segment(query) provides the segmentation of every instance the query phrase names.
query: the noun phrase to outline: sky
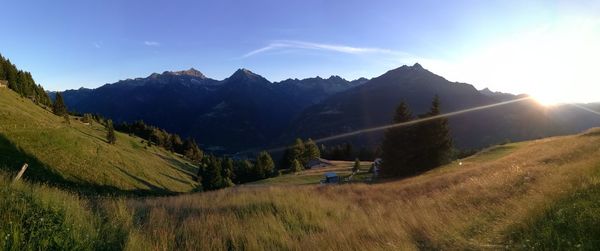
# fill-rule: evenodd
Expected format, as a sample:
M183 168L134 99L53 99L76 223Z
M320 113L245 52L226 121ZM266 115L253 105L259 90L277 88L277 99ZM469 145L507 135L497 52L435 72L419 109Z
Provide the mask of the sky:
M35 80L49 90L75 89L81 87L93 88L127 78L145 77L154 72L195 68L214 79L224 79L240 68L246 68L273 81L291 78L338 75L350 80L362 77L372 78L403 65L418 62L429 70L450 80L469 83L480 89L487 87L493 90L514 93L528 93L544 102L583 102L600 101L600 75L598 69L600 54L600 1L391 1L317 0L287 1L274 0L238 1L190 1L92 0L54 1L2 0L2 19L4 23L0 44L0 53L22 69L32 72Z

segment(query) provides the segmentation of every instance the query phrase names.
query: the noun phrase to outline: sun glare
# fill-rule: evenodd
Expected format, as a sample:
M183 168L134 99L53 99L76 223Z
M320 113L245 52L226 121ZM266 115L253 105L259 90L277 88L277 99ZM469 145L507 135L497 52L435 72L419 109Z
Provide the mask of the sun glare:
M547 105L572 102L595 102L600 101L600 76L597 67L600 63L600 18L590 19L567 18L558 21L554 24L525 32L519 32L478 49L474 49L464 57L451 62L431 62L433 70L437 70L451 79L472 83L481 88L488 87L493 90L516 93L525 93L529 94L542 104Z

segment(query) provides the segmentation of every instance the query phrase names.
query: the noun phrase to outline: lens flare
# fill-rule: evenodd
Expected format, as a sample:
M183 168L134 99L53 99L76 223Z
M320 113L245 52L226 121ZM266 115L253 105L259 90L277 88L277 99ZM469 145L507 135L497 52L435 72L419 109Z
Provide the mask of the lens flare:
M466 113L488 109L496 107L510 104L524 101L532 99L532 97L524 97L522 98L516 99L497 103L493 104L475 107L457 111L452 112L430 117L418 119L406 122L386 125L382 126L375 127L362 129L351 132L320 138L315 140L314 139L315 143L319 143L333 140L357 135L372 132L384 130L392 128L401 127L420 123L441 118L454 116ZM276 148L267 150L267 151L272 152L277 152L285 150L288 147L280 147Z

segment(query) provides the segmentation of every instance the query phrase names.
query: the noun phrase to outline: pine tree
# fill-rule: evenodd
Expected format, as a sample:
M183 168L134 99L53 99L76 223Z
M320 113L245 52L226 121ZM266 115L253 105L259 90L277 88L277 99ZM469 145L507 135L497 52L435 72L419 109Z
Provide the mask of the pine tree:
M301 139L300 139L299 138L295 140L294 144L288 147L284 152L281 163L281 167L284 168L291 168L294 160L298 160L301 164L305 164L308 160L304 160L306 159L306 149L304 143Z
M208 156L202 160L201 167L198 173L198 177L204 190L213 190L221 188L225 186L223 182L223 178L221 174L221 161L217 158L213 156Z
M360 160L357 158L356 157L352 170L353 173L358 173L360 169Z
M312 139L308 139L304 144L305 148L304 154L304 158L307 162L308 161L321 157L321 154L319 148L316 144Z
M302 165L306 164L307 160L303 157L305 157L304 154L306 149L304 144L302 140L298 138L295 142L291 149L290 158L290 159L294 160L293 159L299 160Z
M452 148L452 141L449 134L448 121L447 117L442 117L420 123L416 130L419 137L416 142L419 153L416 163L420 169L419 171L425 171L447 163L450 159ZM440 101L438 96L436 95L432 101L430 111L419 117L424 118L428 118L437 116L441 114Z
M382 152L382 158L381 175L390 177L393 176L404 176L414 174L416 167L412 164L412 160L414 157L413 146L414 148L415 133L414 126L406 125L408 126L402 126L390 128L385 132L384 138L381 146ZM396 109L392 123L396 124L411 121L413 117L407 105L402 101Z
M194 139L189 138L185 140L183 148L184 148L184 156L193 162L198 163L202 160L204 155L203 151L199 148Z
M114 129L112 120L108 120L106 124L107 136L106 136L108 144L115 144L116 142L116 137Z
M272 175L274 171L275 167L274 163L269 153L265 151L261 151L257 157L256 170L256 178L259 179L263 179L268 177Z
M296 159L294 159L293 161L292 159L292 164L290 168L290 172L294 173L299 172L303 170L303 167L301 163Z
M53 106L53 113L57 115L58 116L64 116L66 113L67 115L67 108L65 104L64 103L61 93L56 93L56 97Z

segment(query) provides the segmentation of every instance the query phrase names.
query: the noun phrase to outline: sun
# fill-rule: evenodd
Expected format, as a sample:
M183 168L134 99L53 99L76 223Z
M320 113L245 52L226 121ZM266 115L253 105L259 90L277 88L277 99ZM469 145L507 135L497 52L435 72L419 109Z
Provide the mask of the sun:
M449 63L438 63L440 72L452 79L475 84L482 88L487 87L493 90L519 94L528 94L541 104L548 106L564 103L577 103L596 102L600 101L600 76L597 71L600 63L600 18L589 19L585 18L566 18L557 20L551 24L512 33L475 48L468 50Z
M535 101L544 106L553 106L558 105L565 102L564 97L564 96L560 94L561 93L556 91L550 90L541 90L543 91L539 91L536 93L532 93L532 97Z

